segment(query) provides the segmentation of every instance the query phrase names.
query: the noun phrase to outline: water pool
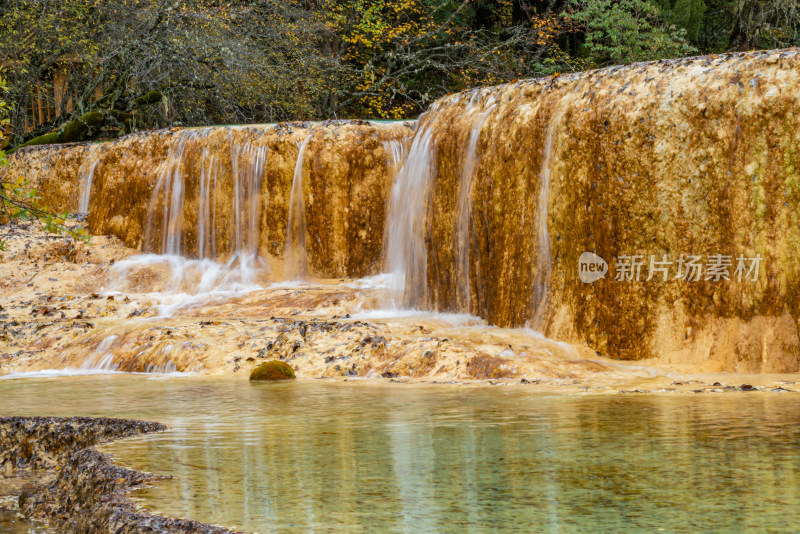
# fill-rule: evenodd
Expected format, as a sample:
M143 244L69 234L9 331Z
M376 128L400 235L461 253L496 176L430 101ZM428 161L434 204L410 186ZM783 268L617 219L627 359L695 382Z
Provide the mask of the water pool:
M551 395L535 386L421 385L313 380L274 384L252 384L239 380L111 375L0 381L0 415L91 415L160 420L171 427L167 432L128 439L103 447L124 465L146 471L170 474L175 478L132 495L141 505L155 512L259 532L477 532L518 531L556 532L619 531L794 531L800 520L800 396L793 393L730 393L687 395Z

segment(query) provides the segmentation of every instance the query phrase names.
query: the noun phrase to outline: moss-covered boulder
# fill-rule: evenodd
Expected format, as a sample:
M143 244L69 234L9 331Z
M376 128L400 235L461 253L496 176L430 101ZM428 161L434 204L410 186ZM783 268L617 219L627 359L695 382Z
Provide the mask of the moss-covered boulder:
M277 360L273 360L262 364L257 367L251 372L250 379L252 381L267 381L290 380L295 379L295 374L291 366L284 362Z

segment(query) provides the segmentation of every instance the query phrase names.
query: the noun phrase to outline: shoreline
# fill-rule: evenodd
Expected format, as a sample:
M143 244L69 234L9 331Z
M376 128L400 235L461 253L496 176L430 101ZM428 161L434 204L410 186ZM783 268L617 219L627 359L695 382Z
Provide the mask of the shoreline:
M345 384L354 387L376 387L397 388L405 386L412 388L443 387L478 389L497 387L523 388L533 395L574 397L603 396L622 394L676 395L721 394L739 393L744 394L800 393L800 378L793 375L760 375L733 373L710 373L666 377L665 375L624 382L613 381L606 383L581 379L547 380L522 378L518 379L482 379L450 380L424 377L420 378L306 377L271 383L250 383L250 387L306 387L313 384ZM206 382L241 383L241 387L246 387L247 377L243 375L176 373L167 374L114 372L78 374L38 374L34 371L27 373L0 375L0 386L4 381L31 380L110 380L136 377L146 380L185 380L200 384Z
M169 518L147 513L127 496L132 491L171 477L132 470L115 464L110 455L98 451L95 447L128 437L167 430L166 426L159 423L122 419L81 417L0 417L0 469L0 483L21 475L28 479L16 496L17 507L0 504L0 509L20 513L28 520L34 521L56 532L108 533L125 534L156 532L211 534L234 534L231 530L186 519Z

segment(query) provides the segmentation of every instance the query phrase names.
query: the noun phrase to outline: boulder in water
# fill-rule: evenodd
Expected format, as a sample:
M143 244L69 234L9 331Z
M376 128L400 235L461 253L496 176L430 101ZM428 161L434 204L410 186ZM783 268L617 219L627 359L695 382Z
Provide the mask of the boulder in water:
M251 381L267 381L290 380L295 379L295 373L290 365L282 361L275 360L264 363L255 368L251 373L250 378Z

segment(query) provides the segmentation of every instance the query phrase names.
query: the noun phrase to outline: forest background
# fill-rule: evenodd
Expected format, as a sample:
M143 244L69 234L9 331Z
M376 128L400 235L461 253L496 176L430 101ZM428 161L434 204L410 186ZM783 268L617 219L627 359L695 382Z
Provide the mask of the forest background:
M55 0L0 0L0 75L5 81L0 112L8 115L5 130L7 150L23 145L110 138L147 128L352 118L397 120L417 117L435 98L468 88L625 63L710 53L800 45L800 9L797 0Z

